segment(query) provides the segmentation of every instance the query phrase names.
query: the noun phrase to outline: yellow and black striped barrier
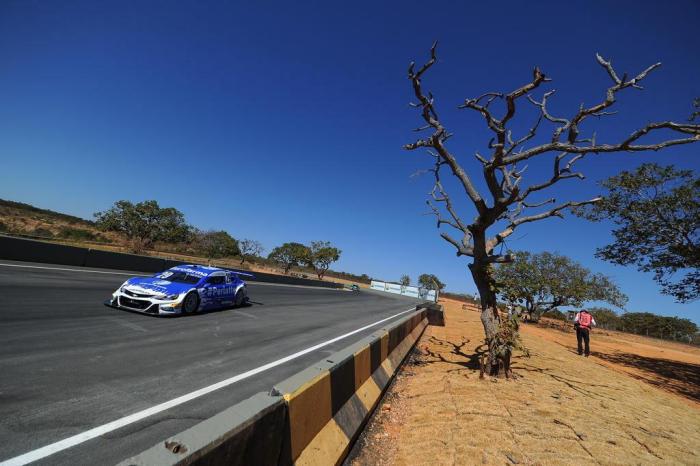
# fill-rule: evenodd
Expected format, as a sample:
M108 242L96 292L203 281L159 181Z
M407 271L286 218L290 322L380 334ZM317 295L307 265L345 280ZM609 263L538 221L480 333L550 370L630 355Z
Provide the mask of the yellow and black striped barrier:
M283 396L288 407L288 434L285 438L279 464L313 464L322 465L339 463L345 456L349 447L380 399L383 392L403 360L420 336L428 323L426 310L423 309L389 327L380 331L350 347L333 354L323 364L307 369L275 386L275 390Z

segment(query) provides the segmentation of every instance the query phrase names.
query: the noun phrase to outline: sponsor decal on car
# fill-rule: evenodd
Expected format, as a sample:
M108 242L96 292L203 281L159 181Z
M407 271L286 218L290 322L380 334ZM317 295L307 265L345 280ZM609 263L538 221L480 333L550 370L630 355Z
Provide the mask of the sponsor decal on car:
M174 267L169 270L174 271L178 271L201 277L205 277L211 274L209 272L197 269L208 269L210 272L213 268L199 267L196 269L194 268L177 266L179 267ZM161 278L167 278L166 276Z
M166 286L171 284L172 282L165 280L164 280L153 281L153 285L159 285Z
M167 288L153 284L139 284L137 285L128 285L126 288L127 290L141 293L150 294L154 292L163 294L167 292Z
M225 286L227 287L217 288L212 287L208 288L203 288L199 289L200 295L204 297L215 297L229 295L233 295L237 287L233 286Z

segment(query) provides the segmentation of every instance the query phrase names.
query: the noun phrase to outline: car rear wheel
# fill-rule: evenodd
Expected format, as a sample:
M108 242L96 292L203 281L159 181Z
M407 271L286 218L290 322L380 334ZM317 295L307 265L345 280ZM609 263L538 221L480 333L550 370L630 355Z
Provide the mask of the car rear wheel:
M240 288L236 293L234 300L234 306L239 307L243 305L245 301L246 296L244 291Z
M182 313L187 314L196 312L198 308L199 304L199 296L194 292L189 292L185 297L183 301L182 308Z

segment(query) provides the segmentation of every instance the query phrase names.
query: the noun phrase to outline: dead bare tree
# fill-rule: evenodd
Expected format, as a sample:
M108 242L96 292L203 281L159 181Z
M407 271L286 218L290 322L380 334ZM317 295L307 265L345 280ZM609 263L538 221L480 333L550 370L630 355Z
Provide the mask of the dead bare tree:
M447 147L446 142L451 136L439 118L433 94L423 90L422 77L436 62L436 44L432 45L430 59L417 70L414 62L409 65L408 74L417 101L410 105L419 109L425 124L414 131L431 131L430 135L404 146L406 150L426 149L434 159L433 173L435 182L427 202L437 219L438 230L445 225L458 232L460 236L456 238L444 230L439 235L456 248L457 256L467 256L472 258L469 268L481 298L481 317L489 350L486 371L492 375L510 375L510 358L517 341L517 325L513 322L502 320L497 310L496 287L493 277L493 264L512 261L510 255L495 253L496 249L521 225L563 215L566 210L599 201L598 197L581 201L569 201L557 205L554 197L533 203L529 197L567 179L583 179L584 175L574 169L574 165L588 154L653 151L700 140L700 125L675 123L668 121L651 123L633 132L620 142L599 144L594 135L586 139L579 134L582 123L589 118L610 115L609 108L615 104L617 93L628 88L642 89L640 83L651 72L659 67L660 63L653 64L630 80L626 74L619 76L609 61L596 54L599 65L606 71L612 82L602 101L590 107L582 104L571 118L552 116L546 104L555 91L549 89L538 101L531 93L550 80L538 67L534 68L532 80L509 93L488 92L476 98L466 100L458 108L476 111L481 115L493 136L488 144L490 154L486 157L476 152L488 192L482 196L471 178L478 173L467 173L456 157ZM459 215L441 180L441 169L444 165L448 167L475 208L476 216L468 223ZM528 166L521 166L531 158L552 155L553 167L551 178L522 187L523 173ZM523 98L537 108L539 117L526 135L514 140L510 125ZM652 144L639 143L642 137L662 130L673 133L675 138ZM553 126L551 137L547 137L545 142L530 146L544 120ZM498 117L490 105L495 101L502 101L506 110ZM488 229L494 226L501 230L494 235L489 235ZM548 210L536 211L546 205Z

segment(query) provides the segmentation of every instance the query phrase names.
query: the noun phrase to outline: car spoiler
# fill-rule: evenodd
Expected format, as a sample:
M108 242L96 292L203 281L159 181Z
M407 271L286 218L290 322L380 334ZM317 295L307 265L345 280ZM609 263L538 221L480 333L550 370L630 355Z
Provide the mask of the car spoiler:
M240 276L250 277L251 278L255 278L255 275L247 272L242 272L237 270L231 269L227 269L227 270Z

